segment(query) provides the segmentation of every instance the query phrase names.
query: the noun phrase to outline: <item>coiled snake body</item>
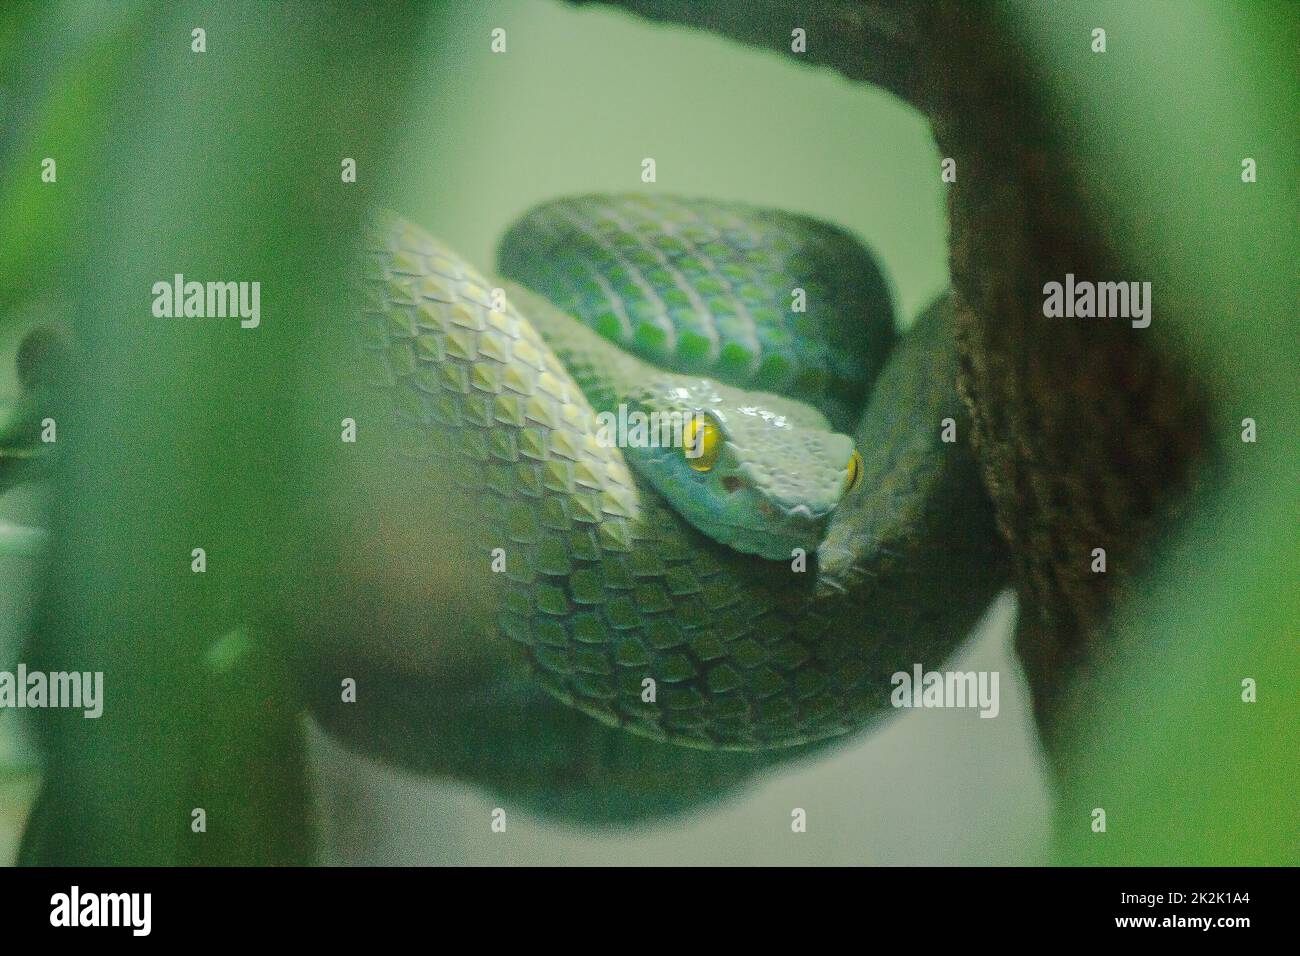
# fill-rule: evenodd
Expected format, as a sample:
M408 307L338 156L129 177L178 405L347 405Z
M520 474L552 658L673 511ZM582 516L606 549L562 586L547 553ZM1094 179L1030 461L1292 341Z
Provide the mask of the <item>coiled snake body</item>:
M632 196L592 196L549 203L526 216L503 240L499 267L511 281L492 281L416 227L388 215L371 232L357 327L364 380L390 400L404 454L448 468L474 495L485 563L500 548L498 626L523 648L541 685L558 700L641 735L709 749L756 750L815 741L856 729L889 712L890 675L917 662L938 664L963 637L1001 579L999 547L967 447L941 439L947 418L964 435L946 306L937 302L893 348L893 319L884 282L866 250L841 231L807 218L734 204ZM705 470L675 447L621 448L600 440L597 413L624 407L663 409L673 402L717 428Z

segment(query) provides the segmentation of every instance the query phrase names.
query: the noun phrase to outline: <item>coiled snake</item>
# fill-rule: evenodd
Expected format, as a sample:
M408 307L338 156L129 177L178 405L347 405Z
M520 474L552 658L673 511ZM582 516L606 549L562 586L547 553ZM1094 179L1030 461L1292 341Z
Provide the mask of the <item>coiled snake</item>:
M956 360L945 302L938 302L896 342L886 285L869 254L843 231L804 217L731 203L628 195L564 199L535 209L508 232L500 248L501 282L487 278L448 248L394 215L383 216L369 235L357 331L361 378L389 403L403 454L451 471L477 504L471 522L485 562L498 561L498 627L522 647L540 684L555 698L601 720L649 737L707 749L760 750L816 741L855 730L889 712L890 674L919 662L939 664L962 639L1001 580L1000 545L965 442L965 416L954 389ZM692 462L682 448L602 441L599 415L620 408L701 415L704 457Z

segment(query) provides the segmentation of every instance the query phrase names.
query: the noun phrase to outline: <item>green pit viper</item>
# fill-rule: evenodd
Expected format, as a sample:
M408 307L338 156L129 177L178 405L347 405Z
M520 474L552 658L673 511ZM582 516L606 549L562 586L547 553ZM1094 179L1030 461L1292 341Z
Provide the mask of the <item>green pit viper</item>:
M1004 577L1000 546L965 438L965 414L955 390L957 360L945 300L940 300L898 337L886 284L871 255L845 231L807 217L735 203L644 195L594 195L551 201L530 212L504 235L499 252L500 280L487 277L442 243L391 213L377 218L367 237L355 331L359 379L388 406L402 456L450 470L476 504L462 519L475 528L484 563L498 559L496 625L524 650L535 681L561 702L638 735L709 750L767 750L818 741L858 729L890 712L891 675L919 663L938 666L964 637ZM689 414L689 447L622 447L601 438L599 415L619 408Z

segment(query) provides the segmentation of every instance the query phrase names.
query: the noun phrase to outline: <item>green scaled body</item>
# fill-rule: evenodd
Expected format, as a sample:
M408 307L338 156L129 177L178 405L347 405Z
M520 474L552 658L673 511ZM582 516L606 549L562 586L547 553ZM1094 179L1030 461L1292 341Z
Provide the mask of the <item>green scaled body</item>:
M610 341L663 370L706 375L737 387L778 393L819 407L839 431L851 431L893 340L893 314L886 283L874 261L859 242L840 229L807 217L735 203L661 196L593 195L551 201L527 213L503 238L499 254L500 272L538 293Z
M611 725L653 738L706 749L755 750L790 746L852 732L890 713L891 674L946 657L966 633L1003 577L991 518L966 447L939 442L938 419L963 414L953 386L956 364L946 310L938 306L895 350L854 436L866 463L867 479L840 503L823 547L804 570L738 553L696 530L626 465L621 449L599 445L592 403L518 303L494 295L500 286L421 230L391 216L369 235L361 308L355 318L359 376L389 404L402 455L446 476L467 501L446 503L480 544L481 555L463 574L486 577L496 628L521 647L537 683L558 700ZM764 341L760 326L822 322L831 338L853 339L860 359L831 361L832 350L774 340L795 363L781 374L823 408L842 400L833 382L865 393L874 373L853 368L856 360L874 369L887 348L889 322L859 322L870 310L830 268L771 267L781 286L823 277L844 298L844 314L822 314L810 294L809 319L758 313L750 343ZM835 263L847 256L875 289L879 276L860 249L851 255L829 227L796 227L782 262L799 263L811 234L826 235ZM528 237L508 240L502 263L521 279L532 260L508 251L528 240L538 256L547 244ZM740 271L711 254L702 272L735 276L735 285L715 297L746 297ZM755 211L750 236L777 238L777 223L803 220ZM636 350L644 359L673 340L651 337ZM760 346L744 366L761 377L764 353ZM490 575L491 552L505 553L505 572ZM583 375L595 381L602 363L592 360ZM589 313L600 305L599 295L583 294ZM845 401L844 418L862 412ZM579 336L565 347L577 356ZM475 639L468 619L463 640Z

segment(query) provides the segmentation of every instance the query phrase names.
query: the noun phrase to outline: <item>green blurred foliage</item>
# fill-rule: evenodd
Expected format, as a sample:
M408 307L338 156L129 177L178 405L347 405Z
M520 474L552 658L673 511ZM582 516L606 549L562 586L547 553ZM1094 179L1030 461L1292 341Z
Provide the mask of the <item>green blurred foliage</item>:
M337 420L317 377L343 354L332 337L353 245L378 183L430 8L423 4L358 5L261 2L113 5L90 2L8 8L3 16L6 104L4 247L0 303L56 294L43 316L69 321L81 349L80 373L52 404L62 422L53 547L45 568L45 591L26 661L33 668L103 670L110 704L97 722L50 711L40 714L49 771L26 852L28 861L81 863L292 862L309 859L310 842L297 734L301 699L285 668L288 654L275 633L256 629L235 664L213 669L206 654L224 633L276 617L285 576L298 577L312 530L302 501L326 436L337 448ZM175 275L262 282L262 326L253 333L232 320L161 321L151 316L152 284ZM38 156L58 158L58 185L40 185ZM340 160L354 157L363 173L354 186L341 183ZM208 834L190 832L191 809L208 809ZM207 573L191 572L191 549L206 549ZM190 50L193 27L206 29L207 54Z
M1068 776L1058 811L1061 862L1088 864L1295 864L1300 861L1300 739L1295 675L1300 672L1300 325L1300 169L1295 150L1300 124L1300 10L1288 3L1106 3L1081 5L1018 4L1024 29L1058 105L1060 127L1072 134L1098 211L1127 228L1117 239L1156 291L1152 330L1186 353L1213 393L1216 415L1210 440L1223 466L1116 619L1120 638L1096 678L1092 706L1074 716ZM1091 30L1107 29L1107 53L1090 52ZM1091 810L1107 809L1107 834L1091 832ZM1258 703L1242 702L1242 679L1258 681ZM1242 419L1258 423L1258 443L1242 443ZM1258 182L1242 182L1242 159L1257 160Z

